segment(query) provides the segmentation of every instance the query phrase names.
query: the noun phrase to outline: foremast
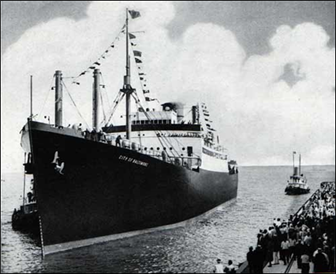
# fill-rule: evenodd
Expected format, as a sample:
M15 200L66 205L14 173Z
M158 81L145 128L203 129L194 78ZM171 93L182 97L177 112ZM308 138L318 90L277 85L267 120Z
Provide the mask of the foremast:
M124 83L123 87L120 91L124 93L126 98L126 139L130 140L131 138L131 118L130 114L131 110L131 95L136 90L132 88L131 83L131 76L130 72L131 68L130 65L129 44L129 39L128 20L129 22L128 15L129 11L130 10L126 9L126 74L124 77Z

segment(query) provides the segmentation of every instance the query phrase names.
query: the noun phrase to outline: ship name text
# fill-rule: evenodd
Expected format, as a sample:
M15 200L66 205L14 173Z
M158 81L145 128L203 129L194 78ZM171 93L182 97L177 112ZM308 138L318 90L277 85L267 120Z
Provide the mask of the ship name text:
M120 160L131 163L139 165L146 167L150 164L130 157L122 155L119 156L119 157L119 161Z

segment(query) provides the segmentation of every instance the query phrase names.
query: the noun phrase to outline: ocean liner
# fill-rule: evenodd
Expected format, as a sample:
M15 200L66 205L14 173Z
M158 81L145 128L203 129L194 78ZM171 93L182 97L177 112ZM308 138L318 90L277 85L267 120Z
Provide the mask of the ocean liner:
M22 215L32 214L38 223L43 255L162 229L175 228L213 211L218 207L236 198L238 186L238 169L237 162L230 159L226 150L220 143L219 135L214 128L210 112L204 103L195 104L188 109L184 104L177 102L170 102L159 105L160 109L151 108L150 99L144 90L145 106L140 99L137 92L131 85L131 52L138 63L139 54L134 50L130 51L132 34L128 29L129 14L132 19L140 15L137 11L126 10L126 23L123 28L123 32L126 36L126 72L123 85L118 94L119 98L116 102L125 101L126 110L124 115L125 123L120 125L105 124L100 127L98 114L101 72L97 67L91 68L94 74L92 128L86 130L79 124L68 127L63 125L62 98L63 88L62 71L55 71L55 120L53 124L34 121L32 113L22 130L21 144L27 156L25 162L25 176L33 176L29 200L24 199L23 206L13 214L14 222ZM132 112L131 102L136 105L136 111Z

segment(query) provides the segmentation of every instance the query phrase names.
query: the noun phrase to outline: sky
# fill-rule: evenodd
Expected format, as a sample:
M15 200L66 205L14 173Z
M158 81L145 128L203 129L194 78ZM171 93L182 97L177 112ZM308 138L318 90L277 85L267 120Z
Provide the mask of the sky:
M100 68L104 77L106 106L111 104L121 86L124 72L124 36L118 34L124 23L125 7L141 11L141 17L130 21L130 31L141 31L137 36L137 43L143 53L143 59L151 94L163 102L181 100L188 106L199 101L207 102L224 146L228 148L230 155L242 165L292 165L292 150L301 153L303 164L335 164L335 1L237 1L139 2L39 1L1 1L1 172L22 170L22 152L19 133L29 114L29 79L32 74L34 78L34 113L41 122L45 115L53 117L53 97L51 89L54 71L62 70L66 85L82 116L88 124L91 119L91 98L92 76L86 75L80 78L80 85L73 85L70 77L78 75L98 58L117 36L114 47ZM82 118L70 102L65 104L65 123L82 122ZM132 83L136 89L140 91L140 85L133 76Z

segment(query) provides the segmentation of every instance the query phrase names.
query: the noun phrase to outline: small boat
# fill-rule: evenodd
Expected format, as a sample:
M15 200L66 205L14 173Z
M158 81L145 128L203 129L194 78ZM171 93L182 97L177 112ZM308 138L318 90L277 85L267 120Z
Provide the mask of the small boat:
M299 167L295 167L295 156L296 152L293 152L293 174L287 182L287 185L285 189L285 193L289 195L294 195L305 194L310 192L310 189L307 183L307 179L306 178L301 172L301 153L299 156Z

